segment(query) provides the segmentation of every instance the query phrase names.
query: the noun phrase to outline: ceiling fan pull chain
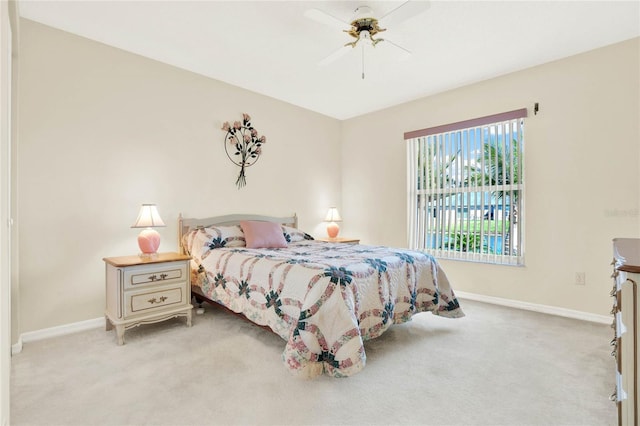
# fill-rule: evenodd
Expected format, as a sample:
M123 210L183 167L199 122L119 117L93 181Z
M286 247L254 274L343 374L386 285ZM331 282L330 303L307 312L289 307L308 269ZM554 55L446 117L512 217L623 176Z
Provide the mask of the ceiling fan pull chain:
M364 44L361 44L362 54L362 77L363 81L365 77L365 63L364 54L365 48Z

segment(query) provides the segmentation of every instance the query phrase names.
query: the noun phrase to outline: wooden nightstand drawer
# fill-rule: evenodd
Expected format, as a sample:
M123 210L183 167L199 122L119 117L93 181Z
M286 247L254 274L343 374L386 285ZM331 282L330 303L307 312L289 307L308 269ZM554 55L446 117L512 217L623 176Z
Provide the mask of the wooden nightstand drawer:
M175 262L162 265L157 264L140 266L125 269L124 274L124 279L125 289L131 289L150 284L162 284L179 280L186 281L187 270L184 262Z
M156 310L161 310L167 307L172 307L173 305L186 303L185 298L185 291L184 286L174 286L161 289L155 289L147 291L135 292L125 292L125 318L134 315L142 313L147 313Z

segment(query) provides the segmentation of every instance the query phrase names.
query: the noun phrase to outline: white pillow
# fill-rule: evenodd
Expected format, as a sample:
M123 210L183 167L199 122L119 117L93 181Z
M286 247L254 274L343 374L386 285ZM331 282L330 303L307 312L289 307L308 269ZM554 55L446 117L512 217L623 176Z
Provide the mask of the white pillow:
M306 234L302 231L296 228L291 227L283 225L281 225L285 239L288 243L302 241L306 239L305 236Z
M204 228L199 228L191 231L183 237L183 245L190 255L200 260L204 258L206 253L213 249L227 247L243 247L246 245L244 235L239 225L233 226L215 226Z

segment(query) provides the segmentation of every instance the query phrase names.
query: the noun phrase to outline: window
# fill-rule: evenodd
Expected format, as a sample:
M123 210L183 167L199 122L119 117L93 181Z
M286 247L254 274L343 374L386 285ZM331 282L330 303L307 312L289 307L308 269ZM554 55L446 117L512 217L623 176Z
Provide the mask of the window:
M444 258L514 265L524 265L523 238L524 211L523 207L524 175L524 119L527 114L526 109L513 111L458 123L405 133L408 156L408 231L410 248L424 251L437 257Z

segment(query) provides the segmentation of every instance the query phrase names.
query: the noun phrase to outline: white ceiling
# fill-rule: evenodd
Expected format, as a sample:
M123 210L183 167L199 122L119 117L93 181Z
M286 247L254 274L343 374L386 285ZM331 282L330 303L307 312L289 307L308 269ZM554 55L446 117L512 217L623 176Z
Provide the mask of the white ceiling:
M408 59L402 60L395 49L381 43L365 51L365 80L361 78L362 64L361 49L354 49L329 65L319 66L320 61L351 39L346 33L305 17L305 11L315 7L349 22L355 8L364 4L373 8L378 17L400 6L403 1L127 1L123 0L95 1L19 0L19 13L23 17L260 93L339 119L345 119L436 93L639 36L640 32L640 1L431 1L427 10L388 29L384 36L413 52Z

